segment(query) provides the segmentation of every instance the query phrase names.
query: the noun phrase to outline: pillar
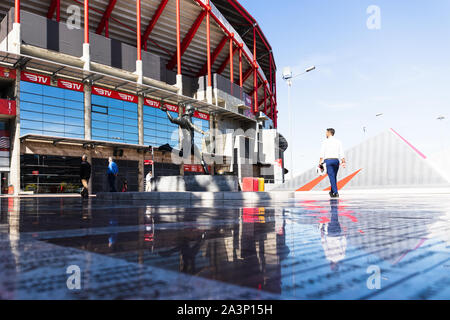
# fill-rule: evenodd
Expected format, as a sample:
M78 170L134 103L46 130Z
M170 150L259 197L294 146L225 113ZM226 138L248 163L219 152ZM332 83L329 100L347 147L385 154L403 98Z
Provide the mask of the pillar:
M210 10L211 8L208 0L206 20L206 24L207 50L207 61L208 81L206 93L207 102L211 104L212 104L213 100L212 81L211 60L211 56L210 35Z
M87 71L90 71L90 54L89 33L89 0L84 0L84 37L83 50L83 54L82 59L84 63L83 69Z
M92 119L91 94L92 90L91 85L88 81L84 85L84 140L92 140L92 124L91 117ZM85 152L88 158L88 162L92 165L92 149L86 149ZM91 179L89 180L88 187L91 194L92 192L92 182L93 174L91 174Z
M87 82L84 85L84 130L85 140L91 140L92 138L92 132L91 119L92 115L91 108L92 110L91 103L91 93L92 91L91 84Z
M136 71L137 76L138 74L138 78L137 80L138 84L142 84L143 82L143 73L142 54L141 33L141 0L137 0L136 3L136 21L137 29L136 33L137 43L137 52Z
M145 152L143 151L139 154L138 169L138 190L139 192L143 192L145 191L144 186L144 179L145 181L144 174L145 170L144 169L144 164Z
M178 89L178 94L182 94L182 82L181 61L181 34L180 17L181 13L180 12L180 0L176 0L176 27L177 55L177 71L176 82L176 86Z
M138 98L138 144L140 145L144 145L144 114L143 110L144 106L144 97L143 95L139 95Z
M210 115L209 125L210 139L210 146L209 150L206 150L211 154L215 154L216 150L215 149L215 145L217 128L215 125L215 115ZM214 161L210 164L211 167L211 171L210 173L213 177L215 174L215 160L215 156L210 158Z
M20 131L20 75L21 69L16 70L17 73L15 89L16 103L16 115L15 119L11 121L11 149L10 172L10 183L14 189L14 195L18 195L21 187L20 182L20 156L21 152Z
M183 145L183 132L181 128L179 126L178 130L179 134L179 141L180 151ZM184 153L182 158L181 156L180 171L180 175L183 176L184 176L184 158L185 154ZM178 115L180 118L183 114L183 107L179 106L178 111Z

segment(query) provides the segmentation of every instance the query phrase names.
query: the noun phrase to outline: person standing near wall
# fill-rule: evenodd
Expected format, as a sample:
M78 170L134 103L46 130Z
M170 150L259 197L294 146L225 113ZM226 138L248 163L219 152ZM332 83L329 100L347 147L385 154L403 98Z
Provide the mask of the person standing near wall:
M108 162L109 160L109 164L107 170L108 179L109 187L109 191L112 192L117 192L116 185L116 178L118 174L119 170L117 164L113 161L112 157L109 157Z
M333 198L338 198L339 196L337 184L337 176L340 164L340 158L344 169L346 166L346 161L344 155L342 144L339 140L334 137L335 133L335 129L329 128L326 132L326 140L322 144L319 165L323 165L325 162L327 171L331 186L330 197Z
M82 161L80 167L80 179L83 186L81 191L81 195L83 199L88 199L89 195L88 185L91 174L91 166L87 160L87 155L84 154L82 157Z
M152 190L152 185L151 185L153 177L152 172L153 171L149 171L147 175L146 176L146 184L145 191L147 192L151 192Z

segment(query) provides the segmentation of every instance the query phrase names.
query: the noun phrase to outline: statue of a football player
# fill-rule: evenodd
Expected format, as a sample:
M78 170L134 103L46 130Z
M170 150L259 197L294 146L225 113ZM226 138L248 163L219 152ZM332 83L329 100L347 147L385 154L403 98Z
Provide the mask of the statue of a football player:
M203 158L202 152L195 146L194 137L195 131L204 135L208 134L193 124L192 119L195 112L195 108L192 104L188 104L185 108L185 112L181 117L173 118L169 111L168 112L167 107L163 106L161 108L162 111L166 112L167 116L171 123L177 124L182 130L183 134L183 139L190 139L191 149L191 154L195 154L196 148L201 156L201 163L206 174L210 174L208 168ZM182 107L182 105L179 106Z

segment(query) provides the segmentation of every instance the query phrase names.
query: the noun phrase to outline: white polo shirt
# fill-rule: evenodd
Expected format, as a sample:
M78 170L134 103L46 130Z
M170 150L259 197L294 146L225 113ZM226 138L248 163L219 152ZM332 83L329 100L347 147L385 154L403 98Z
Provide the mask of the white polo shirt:
M320 158L327 159L343 159L345 156L343 150L342 143L337 139L333 136L331 136L322 142L322 145L320 154Z

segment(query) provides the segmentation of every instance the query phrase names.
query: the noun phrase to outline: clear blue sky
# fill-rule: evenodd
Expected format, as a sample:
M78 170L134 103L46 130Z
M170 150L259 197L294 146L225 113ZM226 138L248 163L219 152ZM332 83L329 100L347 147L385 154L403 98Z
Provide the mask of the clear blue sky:
M444 129L449 130L450 106L450 1L446 0L339 0L241 0L242 5L256 18L273 48L278 70L279 131L289 138L287 88L281 77L282 67L291 66L296 75L311 65L317 65L317 70L299 78L293 83L294 129L295 141L290 141L290 147L294 147L294 173L299 174L316 164L321 141L326 127L334 127L345 148L349 148L390 127L395 129L426 155L430 155L445 147L449 149L448 133L443 137ZM377 5L381 11L381 28L377 30L368 30L366 23L369 16L366 11L370 5ZM436 118L442 114L448 119L440 122ZM290 168L289 157L286 157L286 166ZM383 117L375 117L379 113L384 113ZM368 128L365 135L362 127Z

